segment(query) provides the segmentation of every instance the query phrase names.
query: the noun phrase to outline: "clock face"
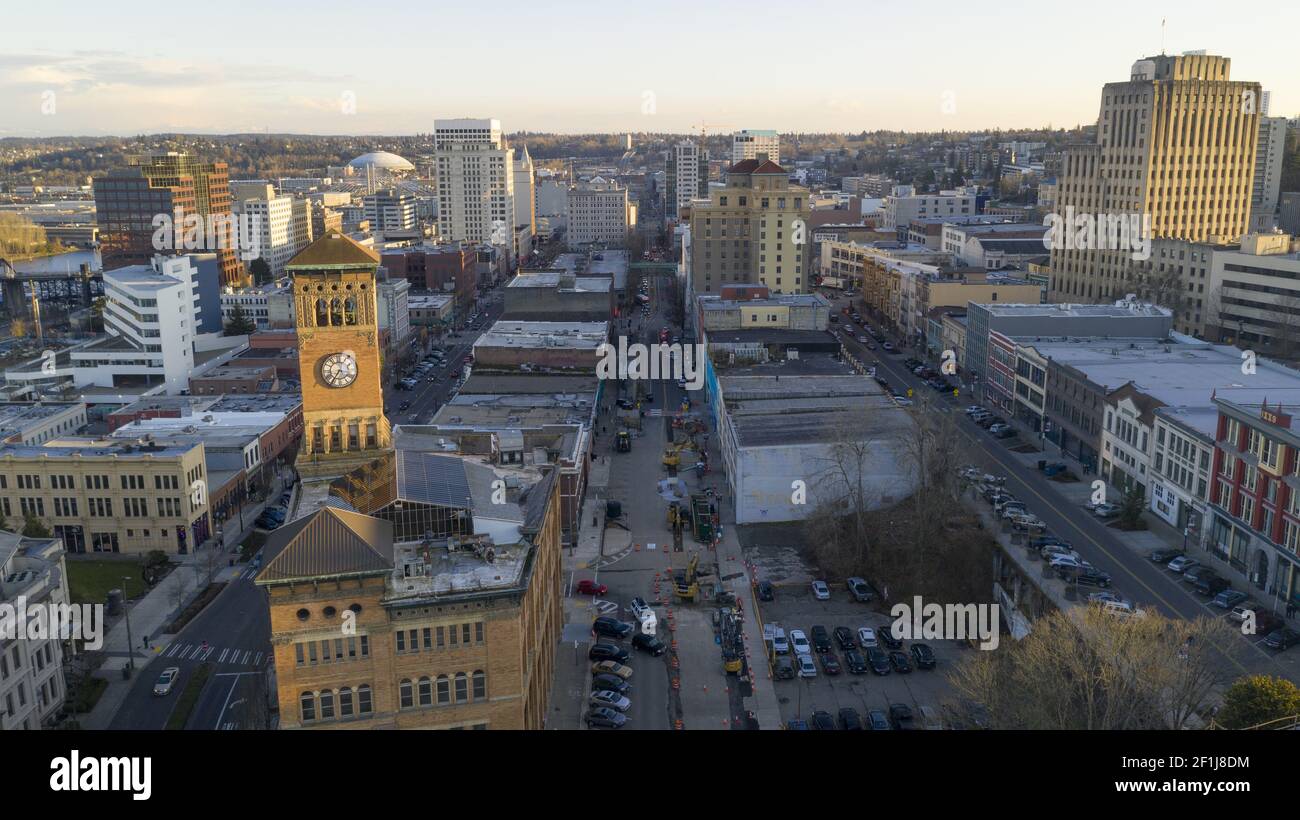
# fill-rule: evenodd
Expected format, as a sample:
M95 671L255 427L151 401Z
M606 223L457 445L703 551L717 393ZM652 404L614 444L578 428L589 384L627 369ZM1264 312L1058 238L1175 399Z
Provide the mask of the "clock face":
M356 360L350 355L346 353L336 353L325 358L321 365L321 376L326 385L336 388L346 387L354 382L358 373Z

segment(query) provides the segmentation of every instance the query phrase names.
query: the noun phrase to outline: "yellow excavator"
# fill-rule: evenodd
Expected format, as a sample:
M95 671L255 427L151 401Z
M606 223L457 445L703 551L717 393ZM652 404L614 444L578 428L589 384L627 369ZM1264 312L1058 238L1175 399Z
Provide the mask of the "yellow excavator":
M696 574L699 561L699 554L697 551L691 558L684 572L674 574L674 593L679 600L686 602L694 602L699 599L700 589Z
M680 466L682 451L687 450L698 453L698 449L693 441L688 440L672 444L665 449L662 462L665 467L675 469Z

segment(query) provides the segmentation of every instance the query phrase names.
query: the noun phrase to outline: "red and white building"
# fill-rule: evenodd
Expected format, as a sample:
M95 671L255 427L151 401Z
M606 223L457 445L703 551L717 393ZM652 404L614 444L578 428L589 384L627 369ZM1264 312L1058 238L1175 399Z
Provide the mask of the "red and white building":
M1300 606L1300 448L1300 432L1294 425L1295 405L1241 404L1215 397L1218 414L1209 502L1210 519L1206 546L1211 555L1220 559L1254 586L1279 599L1279 607L1290 601Z

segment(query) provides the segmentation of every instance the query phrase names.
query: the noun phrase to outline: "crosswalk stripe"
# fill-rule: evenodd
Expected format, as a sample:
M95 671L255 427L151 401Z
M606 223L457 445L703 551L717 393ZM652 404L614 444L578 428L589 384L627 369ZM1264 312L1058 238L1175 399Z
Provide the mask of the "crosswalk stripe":
M253 662L255 666L261 664L263 654L260 650L257 654Z
M224 663L228 654L230 650L228 648L222 650L221 654L218 659L218 663Z

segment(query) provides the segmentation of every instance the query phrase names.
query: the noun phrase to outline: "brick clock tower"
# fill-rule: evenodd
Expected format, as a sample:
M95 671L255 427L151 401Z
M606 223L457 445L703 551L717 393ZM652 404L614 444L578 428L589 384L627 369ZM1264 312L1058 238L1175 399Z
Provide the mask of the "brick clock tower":
M342 475L391 453L391 430L384 414L379 339L376 274L380 259L374 252L333 230L303 249L285 266L292 279L303 404L303 438L297 466L304 479L323 479Z

